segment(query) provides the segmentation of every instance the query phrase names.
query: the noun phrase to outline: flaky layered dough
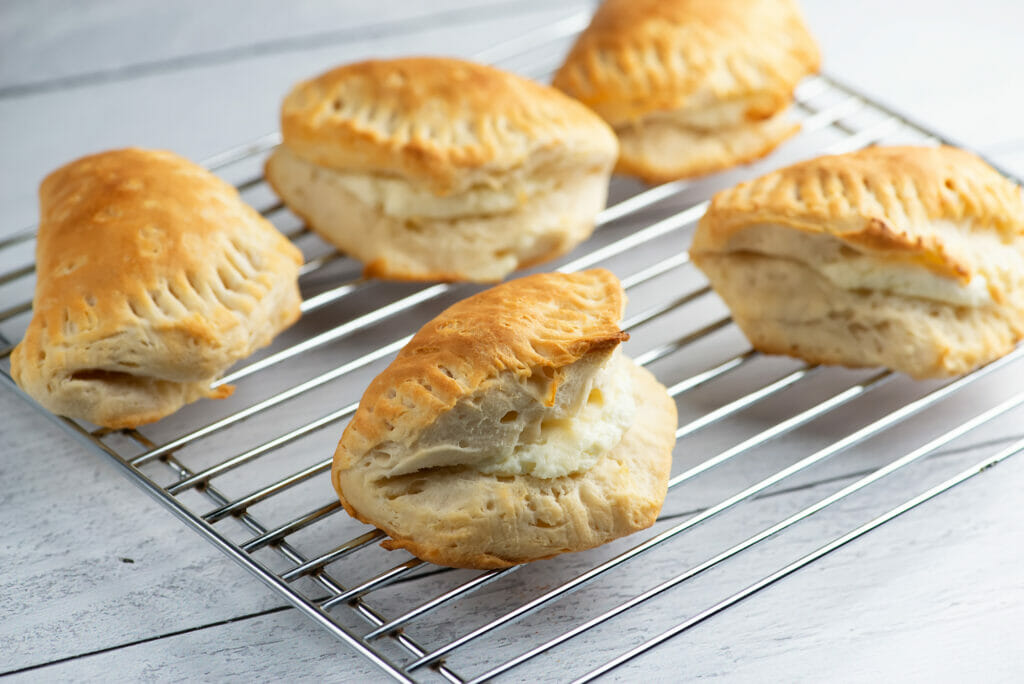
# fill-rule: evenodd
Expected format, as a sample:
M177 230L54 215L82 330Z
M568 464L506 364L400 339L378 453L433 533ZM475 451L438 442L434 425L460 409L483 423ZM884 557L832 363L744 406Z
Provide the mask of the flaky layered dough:
M838 287L801 262L740 254L727 256L707 255L698 262L720 296L729 304L733 318L756 349L766 353L793 356L815 364L831 364L858 367L886 366L920 379L960 375L1011 351L1024 331L1019 315L1013 318L993 307L957 307L921 298L906 297L868 289L850 290Z
M798 129L784 115L799 81L819 68L820 55L794 0L605 0L557 73L552 84L593 109L615 129L622 146L617 170L653 181L692 177L763 157Z
M509 282L458 303L427 324L367 390L335 453L332 478L346 511L390 534L387 548L405 548L425 560L457 567L497 568L595 546L652 525L665 495L676 423L675 403L651 375L614 351L625 336L617 327L624 303L621 288L612 274L598 270L568 275L543 274ZM550 445L558 432L580 428L581 404L624 403L634 410L616 413L617 405L600 407L606 413L630 418L608 450L595 455L588 468L563 460L540 465L545 456L533 450L530 463L516 462L528 433ZM624 382L630 396L617 397L606 379L613 376Z
M954 148L876 148L803 162L718 194L695 234L691 253L754 346L766 352L790 354L812 362L862 366L884 365L922 379L963 373L1009 352L1024 335L1024 201L1018 188L972 154Z
M340 180L338 172L307 162L285 148L279 148L268 161L265 175L279 196L326 240L365 265L364 275L388 279L497 282L514 270L555 258L569 251L593 233L595 216L605 207L608 184L607 171L583 173L568 178L543 192L517 203L516 209L490 214L472 214L450 218L393 216L357 195Z
M208 385L234 363L265 344L299 317L298 269L302 255L271 224L242 202L235 189L196 165L169 152L126 148L86 157L57 170L45 179L40 189L40 222L36 253L38 278L29 328L11 356L12 377L29 394L51 411L111 428L131 427L158 420L197 398L228 396L231 387L210 390Z

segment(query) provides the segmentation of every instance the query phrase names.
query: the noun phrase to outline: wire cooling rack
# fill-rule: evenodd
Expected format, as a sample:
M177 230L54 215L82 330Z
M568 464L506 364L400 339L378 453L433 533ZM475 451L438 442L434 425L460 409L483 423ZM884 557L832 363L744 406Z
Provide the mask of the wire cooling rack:
M366 384L409 339L408 335L448 304L480 289L468 284L411 285L362 280L357 265L330 250L273 199L258 170L279 139L275 133L207 160L206 165L234 181L244 195L303 249L303 321L217 383L239 386L232 399L195 404L144 430L108 431L63 418L52 419L110 461L175 515L327 630L399 681L484 681L508 672L520 679L552 674L585 682L646 653L850 542L1024 449L1024 440L979 457L952 449L970 431L1009 415L1024 402L1024 393L1006 393L1005 387L1020 387L1023 348L967 376L938 383L915 383L889 372L810 367L792 360L766 357L750 349L684 251L713 191L796 159L889 142L936 144L944 139L825 75L801 84L794 113L803 121L803 133L758 165L702 180L647 187L616 177L593 239L550 268L569 271L600 265L617 272L631 298L624 327L633 334L626 352L655 371L678 402L681 422L668 498L658 523L650 530L594 550L500 571L446 570L377 546L385 534L347 518L332 492L328 474L334 445ZM0 242L0 286L5 304L0 314L0 351L5 359L27 324L33 278L31 229ZM546 80L587 16L574 16L493 47L477 57ZM2 381L17 393L4 360Z

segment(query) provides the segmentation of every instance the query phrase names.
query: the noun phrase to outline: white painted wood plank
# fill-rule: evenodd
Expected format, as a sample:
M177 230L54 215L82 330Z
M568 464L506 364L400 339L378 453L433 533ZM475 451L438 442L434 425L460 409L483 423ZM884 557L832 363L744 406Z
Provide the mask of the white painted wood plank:
M294 83L342 63L368 57L423 53L469 56L502 40L544 26L589 5L581 2L560 3L552 9L507 17L500 16L468 25L451 25L386 41L374 36L299 52L259 56L239 61L62 91L39 93L23 97L0 99L0 144L8 153L0 167L0 204L3 208L0 236L34 224L37 212L35 193L39 182L50 170L79 156L109 148L132 145L170 149L197 160L276 130L280 101Z
M84 5L73 0L41 0L33 2L7 2L0 5L0 98L40 89L61 89L99 80L133 78L149 73L187 68L205 63L241 60L259 53L303 51L313 47L365 39L383 34L415 33L491 17L514 15L545 8L539 0L446 0L442 4L391 0L369 3L356 0L300 0L283 4L269 0L242 2L184 0L170 4L148 3L120 0Z
M1024 535L1024 521L1004 506L1024 482L1024 459L1015 459L929 503L630 664L610 677L609 681L726 679L730 681L815 681L839 679L843 681L1011 681L1023 663L1016 638L1024 624L1024 589L1018 583L1001 592L978 593L977 586L993 575L1015 573L1024 558L1024 548L1012 542ZM102 680L116 669L121 679L134 680L159 673L160 680L236 680L261 672L260 678L358 681L370 673L354 669L334 641L290 611L236 622L31 671L14 681ZM744 585L736 580L775 568L805 548L844 531L844 526L880 511L879 502L896 503L925 487L925 482L975 461L984 455L974 450L921 469L914 477L889 483L884 492L832 516L832 523L795 528L796 535L746 563L754 572L726 572L690 592L667 593L643 618L613 621L603 634L571 643L516 676L515 681L558 681L620 653L623 643L633 644L685 618ZM477 674L488 653L519 653L551 629L579 624L588 604L654 583L664 572L677 572L708 553L699 549L684 551L685 559L654 555L632 570L632 584L581 595L546 618L514 628L475 657L454 658L465 666L460 674ZM807 489L794 496L771 497L746 508L739 524L753 531L790 513L794 503L807 504L849 482L843 481ZM476 609L503 599L498 591L472 604ZM943 583L936 587L935 568L942 567ZM465 632L457 626L442 632Z
M35 410L5 391L0 393L0 454L0 481L5 483L0 496L0 514L4 527L0 555L0 647L0 671L17 668L270 608L283 603L236 565L192 533L94 455L86 452Z
M40 682L66 681L85 682L112 682L149 681L172 682L205 681L213 682L292 681L380 682L392 681L367 662L352 654L324 631L293 610L282 613L248 619L242 622L197 631L115 651L91 656L10 676L9 681Z

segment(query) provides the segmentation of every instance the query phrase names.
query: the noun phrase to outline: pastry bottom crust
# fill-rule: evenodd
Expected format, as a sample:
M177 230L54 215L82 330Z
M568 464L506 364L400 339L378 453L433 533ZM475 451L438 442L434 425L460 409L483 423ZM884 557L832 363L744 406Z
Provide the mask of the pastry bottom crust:
M618 445L586 472L546 479L525 475L496 476L465 467L434 468L382 480L367 479L367 470L356 467L333 471L333 481L345 508L353 517L382 529L391 537L383 545L390 549L405 549L422 559L446 566L483 569L500 568L591 548L653 525L666 496L677 422L675 402L652 374L625 357L621 359L631 376L638 412L633 425L626 431Z
M40 397L40 403L53 413L83 419L100 426L115 429L131 428L155 422L188 404L203 398L217 399L226 398L233 393L233 386L223 386L211 391L210 384L217 379L213 377L197 382L178 382L114 371L87 370L73 373L53 380L51 394Z
M456 218L397 218L367 204L336 181L334 171L305 161L281 145L267 161L266 178L283 201L319 235L365 265L365 276L404 280L499 282L511 272L564 255L592 234L596 216L605 206L608 184L607 173L592 172L565 179L555 190L525 200L517 210L490 215L479 215Z
M620 156L615 172L635 176L653 184L701 176L757 160L772 152L778 145L798 132L799 125L791 120L787 110L782 110L771 117L737 126L711 130L702 130L679 125L663 118L640 121L633 125L615 129L620 141Z
M965 373L1009 353L1024 334L1024 316L1003 306L957 306L919 298L895 295L875 290L851 290L839 288L800 261L751 253L697 253L693 259L731 310L734 320L756 349L766 353L789 355L812 363L864 367L884 366L907 374L917 379L948 377Z

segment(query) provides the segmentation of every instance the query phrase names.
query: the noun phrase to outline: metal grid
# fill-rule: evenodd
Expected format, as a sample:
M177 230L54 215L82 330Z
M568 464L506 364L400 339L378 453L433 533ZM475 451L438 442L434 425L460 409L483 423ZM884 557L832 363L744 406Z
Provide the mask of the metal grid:
M215 419L193 406L143 432L98 430L69 419L52 418L116 466L192 528L322 626L397 680L483 681L514 669L522 677L529 667L596 633L605 646L594 662L558 665L585 682L637 657L924 502L1023 450L1021 440L926 487L927 477L910 480L921 494L886 504L881 482L932 456L972 430L1009 413L1024 403L1024 393L1013 394L962 422L963 406L954 406L953 424L938 411L974 384L1017 367L1023 348L965 377L939 384L912 383L887 371L860 374L769 359L747 347L682 249L712 190L757 172L746 168L736 176L644 188L616 178L609 207L601 213L594 238L557 267L561 272L617 263L627 256L636 267L618 272L633 301L623 326L635 336L629 352L640 364L652 367L682 405L676 459L665 515L654 528L598 550L506 570L481 572L441 570L398 552L387 554L374 546L385 535L347 519L333 495L328 479L330 447L312 449L310 439L331 445L354 410L361 387L409 340L408 334L450 302L476 290L472 285L397 286L350 277L358 267L326 249L272 198L263 211L310 255L302 271L304 321L271 348L217 382L243 385ZM779 166L781 157L840 152L891 140L936 144L942 138L826 76L804 82L796 95L804 133L761 166ZM664 610L666 596L743 554L744 559L779 535L865 492L882 511L840 533L823 529L807 552L748 579L727 579L723 598L679 616ZM883 435L882 461L865 470L810 482L808 492L829 481L844 482L840 488L731 543L682 547L668 543L706 528L734 508L754 505L823 463ZM577 15L494 47L477 57L545 79L587 16ZM206 161L208 168L241 176L240 191L270 198L259 175L245 175L279 140L275 133ZM807 456L751 467L751 458L780 445L785 454L802 453L802 430L837 417L840 438L817 443ZM922 445L893 454L889 435L921 414L934 415L929 424L957 425ZM737 490L703 492L694 484L736 462L751 470L753 482ZM0 311L0 321L14 340L27 323L30 301L14 299ZM590 606L567 599L603 581L630 591ZM663 602L647 632L600 632L645 609L648 622L657 597ZM33 265L22 263L0 274L0 287L30 291ZM251 382L276 373L276 384L262 400L248 404ZM31 229L0 242L0 258L32 243ZM628 562L641 555L672 570L659 578ZM554 610L562 611L546 632L523 622ZM718 429L721 436L752 433L723 450L706 434ZM877 415L851 431L848 416L863 416L865 402L878 406ZM688 488L696 507L680 513L678 502ZM282 430L281 424L296 414L303 416L297 426ZM5 360L1 380L16 393L14 386ZM4 359L12 350L7 338L0 336ZM692 563L688 556L703 549L707 558ZM324 404L341 407L322 414ZM310 377L294 385L295 374Z

